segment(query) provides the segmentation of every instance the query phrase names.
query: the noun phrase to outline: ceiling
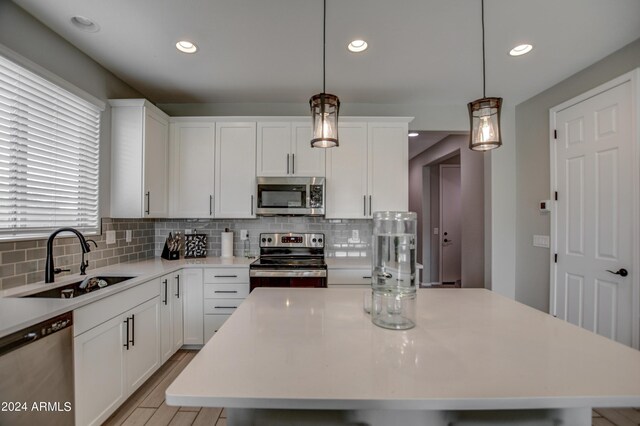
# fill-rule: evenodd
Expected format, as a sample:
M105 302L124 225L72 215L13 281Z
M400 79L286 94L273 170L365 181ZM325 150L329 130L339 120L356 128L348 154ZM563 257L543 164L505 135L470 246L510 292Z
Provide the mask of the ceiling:
M56 0L13 0L18 5L153 101L161 103L205 102L303 102L322 89L322 0ZM467 102L482 96L480 0L327 0L327 92L337 94L343 103L368 103L453 105ZM506 104L516 105L640 37L640 0L486 0L487 96L504 96ZM100 31L93 33L84 32L71 25L70 18L76 15L90 18L100 26ZM199 47L197 54L187 55L175 50L175 43L182 39L194 41ZM369 44L369 49L361 54L350 53L346 47L350 40L363 37ZM525 42L534 44L534 51L517 59L508 55L510 48Z

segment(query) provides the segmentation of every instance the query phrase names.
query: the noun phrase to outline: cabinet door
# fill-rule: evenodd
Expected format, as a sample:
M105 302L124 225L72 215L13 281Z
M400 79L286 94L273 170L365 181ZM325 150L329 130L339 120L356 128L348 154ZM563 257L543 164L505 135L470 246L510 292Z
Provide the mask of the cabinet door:
M125 376L129 394L132 393L160 367L160 302L158 296L136 307L124 314L124 319L129 318L129 335L130 341L129 348L125 349L126 363L126 371Z
M216 123L216 154L215 183L216 193L214 202L215 208L215 218L255 218L254 204L255 200L256 174L256 122L247 122L245 123Z
M257 125L257 176L286 176L292 174L291 169L291 123L287 122L259 122Z
M368 123L368 169L369 185L368 216L371 217L374 211L408 211L408 123Z
M310 141L312 137L312 129L310 123L292 123L292 147L291 170L291 174L296 176L315 177L320 177L325 176L325 157L326 149L314 148L310 147Z
M161 362L164 363L173 355L173 325L172 292L171 283L172 285L172 274L168 274L160 278L160 331L161 353Z
M367 172L367 123L339 123L339 138L340 144L338 148L326 149L326 205L325 218L366 218L368 209Z
M172 354L174 353L183 346L184 340L183 302L184 298L182 276L182 270L173 274L171 298L172 304L172 311L173 331L172 335L173 337Z
M171 136L170 143L171 163L170 184L171 188L170 199L170 211L172 217L187 218L208 218L213 217L214 175L215 122L176 122L171 124Z
M168 212L168 122L165 118L145 107L144 142L144 192L145 197L144 204L145 212L144 217L166 217Z
M183 285L181 287L183 299L184 339L184 345L203 345L203 269L184 269L182 273L182 277Z
M74 338L74 360L75 400L74 406L77 425L99 425L124 402L127 396L127 388L125 384L125 352L124 346L125 341L123 317L118 316Z

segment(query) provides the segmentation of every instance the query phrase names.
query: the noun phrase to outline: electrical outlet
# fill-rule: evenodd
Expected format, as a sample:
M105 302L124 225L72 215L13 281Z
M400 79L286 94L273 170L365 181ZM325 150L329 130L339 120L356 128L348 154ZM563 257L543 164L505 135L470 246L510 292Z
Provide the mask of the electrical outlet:
M132 231L130 230L126 230L125 233L125 241L127 242L131 242L132 240Z
M439 233L439 228L433 228L433 233L434 235L438 235Z
M240 231L240 240L244 241L245 240L248 238L248 231L243 229L241 230Z
M352 230L352 240L355 241L359 241L359 230Z
M116 242L116 231L112 230L108 230L110 231L106 231L106 244L115 244Z

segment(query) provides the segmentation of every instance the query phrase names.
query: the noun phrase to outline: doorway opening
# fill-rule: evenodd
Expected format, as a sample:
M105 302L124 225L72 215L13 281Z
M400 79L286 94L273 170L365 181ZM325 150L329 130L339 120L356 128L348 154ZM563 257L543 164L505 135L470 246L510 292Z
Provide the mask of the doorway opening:
M420 280L422 287L484 287L484 154L467 149L468 134L460 132L430 132L424 131L416 138L409 138L409 210L417 213L417 260L423 267Z

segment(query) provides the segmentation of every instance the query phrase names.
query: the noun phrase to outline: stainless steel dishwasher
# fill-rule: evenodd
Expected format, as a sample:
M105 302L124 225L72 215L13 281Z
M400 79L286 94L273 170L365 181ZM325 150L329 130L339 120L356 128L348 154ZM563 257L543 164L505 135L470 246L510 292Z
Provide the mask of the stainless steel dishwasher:
M72 312L64 314L24 329L7 336L0 338L0 426L30 425L61 425L68 426L74 424L73 362L72 347L73 340L72 327Z

